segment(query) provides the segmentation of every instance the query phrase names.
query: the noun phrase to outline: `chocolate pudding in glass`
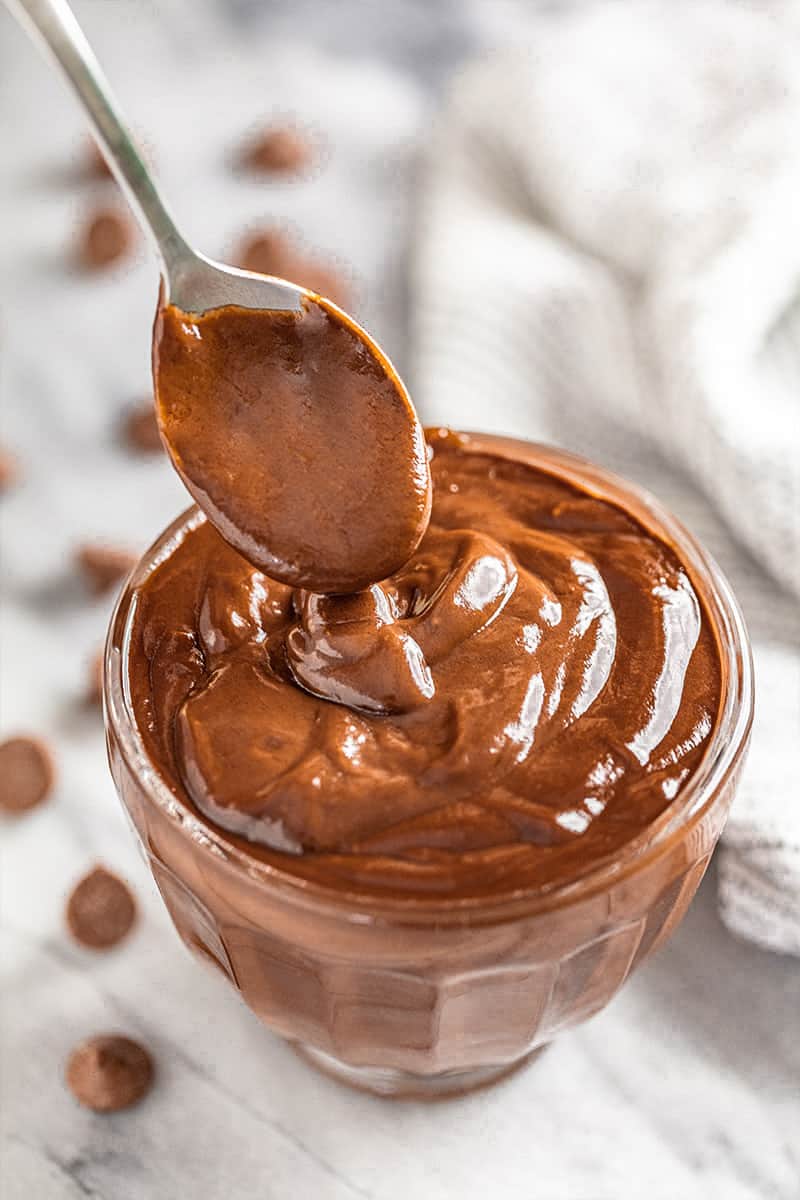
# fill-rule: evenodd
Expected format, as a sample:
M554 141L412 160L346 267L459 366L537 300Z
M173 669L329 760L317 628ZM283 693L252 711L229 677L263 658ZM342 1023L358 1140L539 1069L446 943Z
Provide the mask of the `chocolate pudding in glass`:
M143 557L119 600L107 641L104 682L107 737L113 776L179 935L190 949L224 973L255 1013L315 1064L346 1081L382 1094L436 1096L484 1085L517 1066L561 1032L602 1009L638 964L676 928L701 880L730 806L750 732L753 672L741 613L719 569L690 535L647 494L587 462L553 449L514 440L434 429L427 434L434 497L430 522L414 552L383 579L350 594L320 593L272 578L231 547L197 507L180 517Z

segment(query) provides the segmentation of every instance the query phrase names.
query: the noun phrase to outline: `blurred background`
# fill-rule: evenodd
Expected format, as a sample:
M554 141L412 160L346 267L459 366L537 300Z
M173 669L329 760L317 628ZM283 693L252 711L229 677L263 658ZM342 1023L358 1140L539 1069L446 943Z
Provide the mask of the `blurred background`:
M91 550L138 555L189 501L153 438L148 350L159 281L154 258L96 157L79 107L3 8L0 12L0 733L44 737L56 760L57 782L46 806L2 822L4 1197L332 1197L530 1197L547 1200L795 1199L800 1193L800 427L800 244L795 225L800 182L800 9L795 3L455 0L75 0L75 9L190 241L211 256L292 277L335 296L373 332L406 377L424 420L560 442L648 486L707 544L733 582L753 635L759 696L752 753L725 840L684 926L606 1011L498 1089L432 1108L363 1098L313 1074L193 964L175 939L121 817L105 762L95 666L115 594ZM63 1058L80 1037L109 1027L143 1038L157 1057L159 1085L141 1108L104 1119L78 1109L62 1085ZM64 931L63 903L75 881L98 861L121 873L135 888L142 920L124 948L97 957L71 944Z

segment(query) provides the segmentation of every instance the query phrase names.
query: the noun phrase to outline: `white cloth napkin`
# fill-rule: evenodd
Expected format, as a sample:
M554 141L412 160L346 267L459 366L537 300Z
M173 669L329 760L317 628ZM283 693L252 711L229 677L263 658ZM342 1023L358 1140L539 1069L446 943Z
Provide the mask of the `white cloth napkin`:
M786 5L736 8L718 1L689 5L605 4L532 18L530 39L516 50L471 66L456 79L435 136L421 203L413 286L415 393L426 420L553 441L590 455L650 486L704 539L729 575L746 611L756 655L757 714L751 755L719 856L720 910L730 928L776 950L800 954L800 351L800 12Z

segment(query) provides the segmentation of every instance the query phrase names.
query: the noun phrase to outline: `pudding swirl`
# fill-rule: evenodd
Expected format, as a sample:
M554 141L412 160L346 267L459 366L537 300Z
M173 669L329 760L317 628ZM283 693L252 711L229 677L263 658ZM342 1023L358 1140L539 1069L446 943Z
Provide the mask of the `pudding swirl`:
M430 528L409 562L388 579L352 596L321 596L274 583L231 549L201 520L139 589L131 659L133 703L150 752L180 796L253 853L291 872L337 886L462 894L555 883L575 876L640 832L674 801L698 762L717 718L721 676L716 642L692 581L673 549L627 511L484 442L431 432L434 503Z

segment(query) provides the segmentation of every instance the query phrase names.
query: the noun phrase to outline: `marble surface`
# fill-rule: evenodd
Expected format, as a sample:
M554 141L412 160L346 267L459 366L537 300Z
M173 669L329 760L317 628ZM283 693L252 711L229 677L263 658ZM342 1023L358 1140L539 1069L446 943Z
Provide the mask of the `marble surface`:
M432 1106L374 1100L318 1076L256 1022L220 979L188 956L172 931L116 801L105 761L100 716L82 702L89 660L102 639L111 602L87 598L70 562L77 541L100 536L141 550L186 500L165 461L134 459L118 442L119 415L148 389L147 355L157 273L143 246L131 262L95 280L70 268L70 245L90 203L103 189L77 182L74 163L82 145L81 116L2 11L0 15L0 122L4 131L0 196L0 434L21 460L22 477L0 512L0 729L41 732L53 741L60 773L50 804L0 828L3 986L0 1192L6 1200L152 1200L330 1197L579 1200L795 1200L800 1193L800 972L797 960L770 955L730 937L717 918L710 876L680 930L602 1015L561 1039L529 1068L489 1091ZM190 235L207 251L225 253L243 227L275 216L343 263L356 279L358 310L402 366L405 360L403 263L413 211L415 153L446 70L483 41L511 36L521 6L511 3L385 3L378 18L356 0L337 2L336 15L309 0L294 3L87 0L76 5L136 123L153 144L166 188ZM123 1031L146 1042L157 1060L157 1086L138 1108L104 1118L80 1109L62 1085L63 1061L76 1040L103 1029ZM289 108L316 125L332 150L308 185L233 183L225 163L232 144L259 116ZM63 926L63 902L74 881L97 860L125 874L137 893L142 917L129 942L103 956L73 946Z

